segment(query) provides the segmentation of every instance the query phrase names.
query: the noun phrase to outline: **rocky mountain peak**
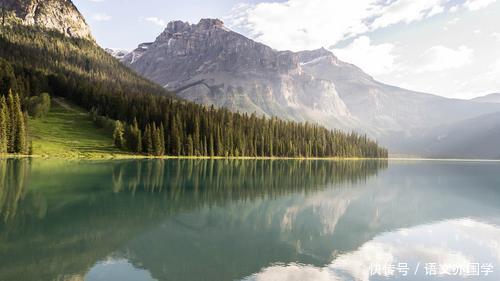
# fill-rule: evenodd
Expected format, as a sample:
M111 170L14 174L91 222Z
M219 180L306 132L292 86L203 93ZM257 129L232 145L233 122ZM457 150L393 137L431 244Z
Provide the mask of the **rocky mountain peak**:
M224 22L222 20L218 19L201 19L197 25L198 28L204 29L208 29L216 27L222 27L224 26Z
M69 37L81 38L93 40L90 29L85 20L71 0L0 0L0 8L4 10L7 24L14 23L57 30Z
M174 33L186 31L190 29L192 25L187 22L179 21L172 21L170 22L169 22L164 32L165 33Z
M203 33L207 32L216 28L221 29L228 30L224 26L224 21L217 19L201 19L198 24L191 24L188 22L178 21L180 20L169 22L166 27L162 34L158 37L157 41L162 41L160 40L175 38L173 39L178 39L184 35L182 34L188 33L192 33L196 32L199 33Z

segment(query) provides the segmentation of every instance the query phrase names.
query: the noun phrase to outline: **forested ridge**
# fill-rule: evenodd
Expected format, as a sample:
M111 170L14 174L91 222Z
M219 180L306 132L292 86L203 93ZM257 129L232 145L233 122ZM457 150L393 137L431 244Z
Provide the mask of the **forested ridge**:
M108 54L94 43L83 39L69 38L57 32L22 26L2 26L0 38L0 63L6 66L0 70L0 93L5 96L10 90L19 95L23 110L27 110L30 97L46 92L54 96L63 97L93 113L96 121L114 123L113 135L117 146L134 153L153 155L206 156L295 157L387 157L387 150L365 136L354 133L345 133L335 130L328 130L317 125L292 122L246 114L232 113L225 109L217 109L179 100L162 88L134 73Z

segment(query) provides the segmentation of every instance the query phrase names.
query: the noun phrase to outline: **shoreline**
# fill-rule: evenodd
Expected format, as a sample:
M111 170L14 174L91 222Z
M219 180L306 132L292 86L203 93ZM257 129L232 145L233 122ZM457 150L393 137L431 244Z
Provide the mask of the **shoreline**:
M84 155L52 156L54 155L28 155L6 154L0 154L0 159L17 158L17 159L28 158L50 160L76 160L99 161L126 160L145 160L149 159L172 160L176 159L197 160L294 160L317 161L382 161L413 162L422 161L445 162L500 162L500 159L471 159L449 158L430 158L408 157L369 158L349 157L276 157L253 157L245 156L235 157L237 156L230 157L216 156L212 157L208 156L152 156L140 155L118 154L106 154Z
M341 161L389 160L386 158L369 158L347 157L308 157L310 158L302 157L258 157L242 156L238 157L234 156L230 157L218 156L210 157L212 156L153 156L141 155L115 154L101 155L99 154L87 156L86 155L70 156L37 155L0 154L0 159L15 158L24 158L43 159L50 160L48 159L61 160L85 160L96 161L119 160L140 160L155 159L172 160L176 159L209 160L308 160Z

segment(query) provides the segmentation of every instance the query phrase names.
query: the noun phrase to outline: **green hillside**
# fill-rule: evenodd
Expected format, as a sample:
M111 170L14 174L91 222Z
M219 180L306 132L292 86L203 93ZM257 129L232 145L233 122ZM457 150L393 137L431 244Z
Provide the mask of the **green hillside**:
M90 115L82 109L68 103L61 99L53 100L53 104L49 113L43 117L29 120L29 130L33 145L33 154L37 156L43 156L69 158L108 158L118 156L124 156L124 152L114 147L110 132L108 130L96 127Z

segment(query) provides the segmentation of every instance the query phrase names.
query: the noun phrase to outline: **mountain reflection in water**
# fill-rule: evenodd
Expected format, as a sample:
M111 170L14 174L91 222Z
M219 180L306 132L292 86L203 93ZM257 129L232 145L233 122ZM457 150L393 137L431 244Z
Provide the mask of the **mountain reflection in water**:
M499 270L499 242L500 194L499 163L463 162L429 162L245 160L155 160L92 162L88 161L18 160L0 160L0 261L0 280L263 280L383 280L386 276L370 275L373 264L406 263L411 267L417 262L463 267L472 263L490 263ZM437 275L431 277L417 274L404 277L396 274L386 277L395 280L455 280L457 276ZM500 275L495 271L489 275L466 280L498 280Z

